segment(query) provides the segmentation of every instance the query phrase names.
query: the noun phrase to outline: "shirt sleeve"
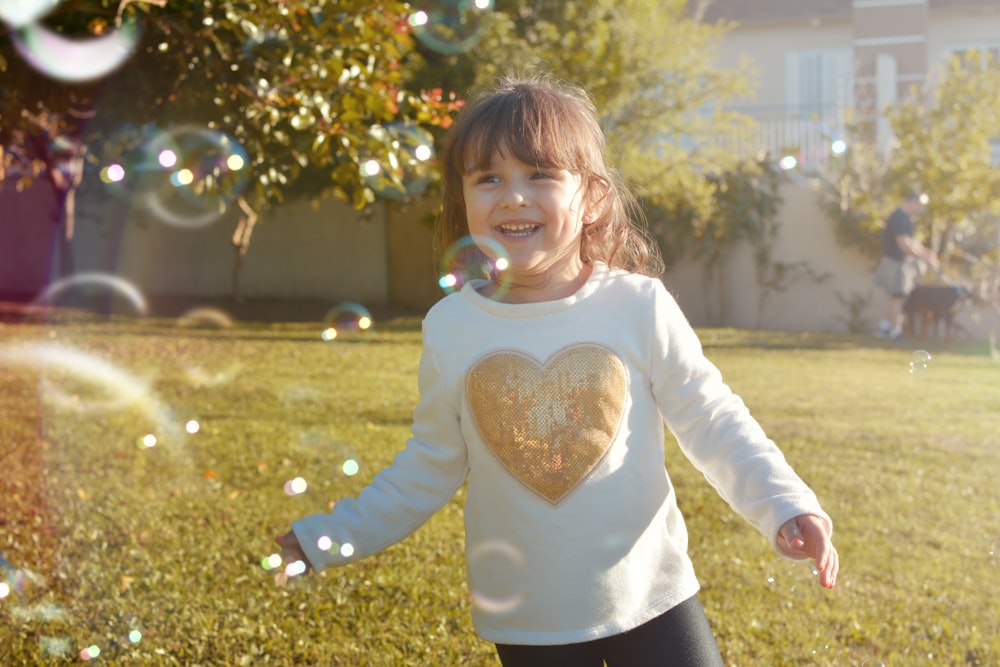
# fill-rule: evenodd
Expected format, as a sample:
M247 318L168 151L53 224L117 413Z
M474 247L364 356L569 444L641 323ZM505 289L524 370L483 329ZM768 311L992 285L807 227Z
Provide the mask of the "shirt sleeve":
M822 508L815 494L793 470L776 444L766 435L741 398L724 383L721 373L704 355L700 341L675 301L660 285L655 296L651 378L652 388L664 420L686 456L730 506L770 540L775 549L778 530L786 521L801 514L814 514L824 518L832 528L832 521Z
M330 513L309 516L293 523L292 528L309 562L316 571L354 561L376 553L409 536L449 500L465 481L468 471L468 460L455 401L449 395L449 383L443 378L433 349L429 346L426 331L417 380L421 398L414 412L412 436L390 466L379 472L357 497L339 500Z

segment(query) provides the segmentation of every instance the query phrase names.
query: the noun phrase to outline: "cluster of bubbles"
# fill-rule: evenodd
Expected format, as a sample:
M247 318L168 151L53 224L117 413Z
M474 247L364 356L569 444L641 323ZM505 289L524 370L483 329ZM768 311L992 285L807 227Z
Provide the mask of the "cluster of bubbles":
M442 55L457 55L468 51L476 46L483 38L488 27L493 8L493 0L423 0L412 3L413 11L407 19L415 37L427 48Z
M12 42L21 56L31 67L52 79L70 82L87 82L101 78L122 66L135 51L141 36L138 24L121 20L114 26L96 22L92 27L92 34L84 38L73 38L59 34L40 23L44 17L61 4L61 0L0 0L0 20L8 26Z
M122 137L122 141L134 145L122 161L106 164L100 171L99 177L110 193L148 211L158 220L183 228L199 228L214 223L245 192L250 183L249 159L243 146L232 136L219 130L194 126L179 126L165 129L147 126L135 132Z
M305 574L308 570L308 565L301 559L285 561L281 554L273 553L261 559L261 567L266 572L275 572L275 582L282 586L286 585L291 578ZM350 558L355 552L354 546L349 543L339 544L335 542L328 536L322 536L317 541L317 547L322 551L338 554L345 558Z
M265 572L275 572L275 582L280 586L286 585L291 578L304 574L308 569L306 563L300 560L296 560L285 562L281 554L273 553L262 558L260 563ZM317 547L324 552L338 553L345 558L351 557L355 550L353 545L349 543L337 543L327 536L321 536L317 542ZM285 482L283 486L284 493L289 496L295 496L305 493L309 486L307 481L300 475ZM341 466L341 470L346 477L352 477L358 474L360 470L360 463L351 455L347 455ZM307 442L313 438L306 438Z
M487 237L465 236L456 242L444 252L440 260L438 285L447 294L458 291L471 280L488 279L495 281L497 285L497 295L493 298L498 298L511 287L505 271L509 265L509 257L502 245L498 242Z

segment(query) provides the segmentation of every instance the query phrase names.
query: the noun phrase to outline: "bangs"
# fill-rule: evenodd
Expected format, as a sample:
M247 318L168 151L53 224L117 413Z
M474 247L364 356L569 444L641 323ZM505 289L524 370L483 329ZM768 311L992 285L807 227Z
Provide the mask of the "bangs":
M496 153L515 158L526 164L543 167L564 169L581 174L590 174L601 161L595 161L594 145L603 147L603 135L592 119L581 113L580 101L551 91L529 86L518 86L478 107L466 118L465 129L456 139L452 153L453 167L461 174L473 169L486 170Z

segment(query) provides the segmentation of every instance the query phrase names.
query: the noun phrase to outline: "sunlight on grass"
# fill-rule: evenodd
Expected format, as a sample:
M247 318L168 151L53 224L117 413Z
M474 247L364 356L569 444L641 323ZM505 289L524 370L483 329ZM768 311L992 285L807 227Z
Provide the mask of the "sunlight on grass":
M416 317L390 320L324 340L319 323L182 328L167 320L74 320L0 325L0 498L0 665L42 665L81 662L154 665L498 665L492 645L474 636L462 555L462 491L410 539L354 566L276 583L286 566L273 561L273 536L286 530L291 521L358 492L403 446L415 401L421 330ZM866 338L717 329L701 331L707 352L833 515L844 567L836 591L822 591L809 567L782 560L748 524L733 513L676 449L668 446L667 463L690 527L692 556L703 585L702 598L729 667L1000 665L1000 390L1000 367L982 350L928 350L913 372L915 349L891 347Z

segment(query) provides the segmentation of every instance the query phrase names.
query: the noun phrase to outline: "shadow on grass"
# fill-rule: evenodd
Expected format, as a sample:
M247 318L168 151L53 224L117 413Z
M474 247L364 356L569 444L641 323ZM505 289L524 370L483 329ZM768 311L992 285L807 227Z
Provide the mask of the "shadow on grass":
M870 335L841 333L799 332L698 327L697 331L705 350L734 348L788 350L796 349L821 350L884 349L914 350L921 349L933 353L945 353L988 358L993 354L988 341L967 340L951 342L939 339L906 339L896 342L881 340Z

